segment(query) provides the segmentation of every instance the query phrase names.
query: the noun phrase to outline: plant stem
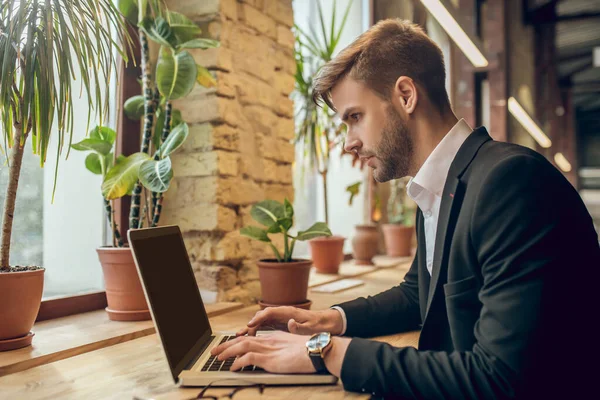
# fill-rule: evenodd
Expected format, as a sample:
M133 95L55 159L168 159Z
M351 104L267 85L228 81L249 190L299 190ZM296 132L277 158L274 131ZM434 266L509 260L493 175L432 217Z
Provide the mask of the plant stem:
M163 199L164 197L162 193L161 193L158 199L155 207L153 219L151 227L156 227L158 224L162 210L162 205Z
M291 259L291 255L289 251L289 248L287 231L284 231L284 262L289 262Z
M144 132L141 147L141 152L148 154L149 150L149 146L152 134L154 111L154 97L151 85L151 68L149 58L149 49L146 34L140 30L139 35L141 47L141 60L143 76L144 108ZM130 215L129 219L130 229L138 229L140 225L140 200L142 189L141 182L138 180L135 185L132 196L131 201Z
M152 225L154 228L158 224L160 217L162 209L162 201L164 196L162 193L152 192L152 210L153 218ZM168 137L171 131L172 105L170 101L165 102L165 116L163 129L160 142L161 146ZM154 160L157 161L160 159L159 150L160 149L156 149ZM158 210L158 204L160 201L160 210Z
M123 241L119 230L114 218L114 211L110 202L110 201L104 198L105 208L110 225L112 230L113 244L114 247L123 247Z
M276 247L271 243L268 244L271 246L271 247L276 256L278 262L282 262L282 259L280 254Z
M324 206L325 216L325 222L329 227L328 204L327 183L327 174L328 170L326 169L322 171L320 171L322 177L323 185Z
M2 226L0 254L0 270L10 270L10 249L13 221L16 198L24 151L24 147L27 137L27 132L23 132L21 123L15 123L15 133L13 145L10 153L9 176L5 199Z
M290 250L290 260L292 259L293 255L294 248L296 241L295 237L294 239L292 239Z

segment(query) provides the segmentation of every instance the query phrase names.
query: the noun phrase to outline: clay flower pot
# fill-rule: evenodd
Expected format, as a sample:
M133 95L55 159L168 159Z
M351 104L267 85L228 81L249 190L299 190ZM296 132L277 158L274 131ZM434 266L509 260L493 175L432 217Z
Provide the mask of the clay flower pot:
M379 235L376 225L356 225L356 234L352 240L353 252L353 256L357 265L373 265L372 258L378 253L378 243Z
M414 231L414 228L398 224L384 224L382 228L383 230L387 256L401 257L411 256L411 251L412 239Z
M138 321L152 319L149 310L143 291L130 248L126 247L122 248L103 247L96 249L102 266L105 283L108 307L106 309L110 319L117 321Z
M305 304L307 300L308 282L312 261L308 260L295 260L291 262L284 263L271 259L265 259L257 262L259 270L259 277L261 285L262 297L261 301L266 304L279 306L284 305L300 305Z
M318 272L328 274L337 274L339 270L339 267L344 258L343 248L344 246L345 238L340 236L332 236L330 237L321 237L309 240L309 242L313 264Z
M45 269L42 268L37 270L17 272L0 273L0 308L0 351L12 350L24 347L30 345L34 334L31 331L40 307L43 289L44 275Z

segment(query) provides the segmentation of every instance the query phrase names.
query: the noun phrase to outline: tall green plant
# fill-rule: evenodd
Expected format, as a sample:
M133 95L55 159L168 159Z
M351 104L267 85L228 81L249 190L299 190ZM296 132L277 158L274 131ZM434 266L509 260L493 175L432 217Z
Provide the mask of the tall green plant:
M336 1L333 2L332 15L329 32L326 28L320 1L317 1L319 21L321 31L319 35L311 24L310 35L296 25L294 30L296 39L295 53L296 67L294 99L300 106L296 115L297 128L295 142L301 144L304 157L304 167L313 168L315 167L322 178L324 199L325 221L329 223L328 214L327 175L329 166L330 152L335 146L341 142L344 125L334 123L334 112L325 105L321 108L316 106L312 100L313 88L313 76L323 65L332 59L344 28L351 5L350 1L343 17L340 26L336 29Z
M88 104L88 124L93 114L102 121L108 106L109 84L103 92L101 86L110 80L112 69L116 64L115 49L127 60L127 54L122 49L123 45L130 44L120 13L110 0L3 0L0 5L0 118L4 142L3 151L8 157L9 176L3 212L1 245L0 250L0 269L10 270L10 249L13 217L25 144L30 137L33 152L40 156L41 167L45 163L54 122L58 140L57 163L55 173L55 190L59 158L65 146L69 147L74 128L73 98L81 92ZM71 87L76 72L82 89Z
M169 189L173 174L170 155L183 144L189 133L188 125L182 120L180 112L172 108L172 101L187 96L197 83L207 87L215 84L214 78L206 68L196 64L193 57L187 50L196 48L205 49L218 46L217 41L198 37L201 33L200 28L185 16L169 10L159 0L121 0L118 6L130 22L137 24L140 39L143 95L137 95L125 101L124 110L128 118L135 120L143 119L143 131L140 151L126 157L122 156L116 159L114 165L104 170L98 167L98 161L88 163L86 157L86 167L92 172L103 176L102 192L106 209L113 233L113 245L123 247L121 230L114 221L111 201L126 195L132 195L128 229L140 229L146 221L148 226L156 227L160 220L164 193ZM103 138L102 143L96 143L102 148L85 146L85 141L74 145L73 149L92 152L87 157L102 161L107 156L112 157L114 131ZM149 40L160 46L159 57L155 67L151 64L149 53ZM144 188L151 192L147 197Z
M269 244L278 262L289 262L293 261L293 252L296 241L304 241L324 236L331 236L331 232L327 225L322 222L318 222L312 225L308 230L298 232L296 236L292 236L289 232L294 223L294 211L292 205L286 198L283 204L274 200L268 200L262 201L254 205L251 210L251 215L253 219L265 227L265 229L255 226L248 226L241 229L240 234L255 240L261 241ZM269 234L282 234L284 238L284 251L283 256L271 241Z

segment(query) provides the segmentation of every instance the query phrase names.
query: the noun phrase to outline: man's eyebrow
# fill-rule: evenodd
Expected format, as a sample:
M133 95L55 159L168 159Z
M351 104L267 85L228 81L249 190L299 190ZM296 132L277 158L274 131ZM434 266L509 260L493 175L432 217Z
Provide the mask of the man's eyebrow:
M347 121L349 116L352 112L356 110L357 107L356 106L352 106L348 108L347 108L344 112L341 119L345 122L346 121Z

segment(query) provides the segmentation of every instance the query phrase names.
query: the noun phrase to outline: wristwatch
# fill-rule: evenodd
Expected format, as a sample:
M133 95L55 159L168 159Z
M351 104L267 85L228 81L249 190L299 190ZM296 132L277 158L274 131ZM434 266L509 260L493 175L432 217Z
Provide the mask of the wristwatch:
M328 332L322 332L312 335L311 337L306 343L308 355L315 368L318 373L328 373L325 363L323 358L325 354L330 348L332 343L331 338L331 334Z

